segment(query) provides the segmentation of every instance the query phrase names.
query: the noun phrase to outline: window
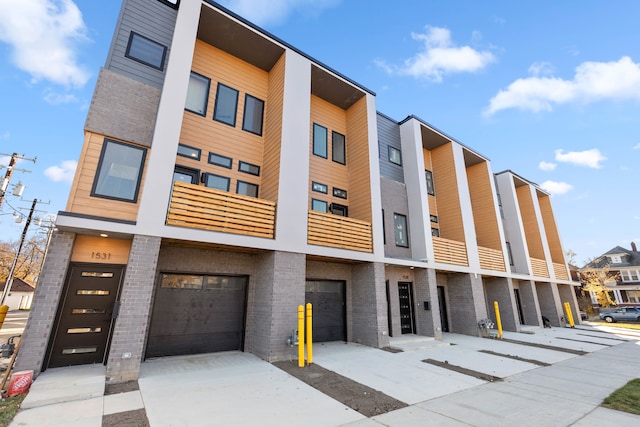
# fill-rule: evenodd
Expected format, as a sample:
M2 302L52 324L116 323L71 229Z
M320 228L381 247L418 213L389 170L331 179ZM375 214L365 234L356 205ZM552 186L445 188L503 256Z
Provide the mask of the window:
M430 222L437 223L438 223L438 217L435 215L430 215Z
M177 181L184 182L192 184L197 184L199 176L199 170L178 165L177 164L174 170L173 181Z
M433 175L431 171L427 170L425 170L425 176L427 189L427 193L430 195L435 196L435 193L433 179Z
M327 194L328 192L328 187L327 185L315 182L312 182L312 189L313 191L322 193Z
M631 270L630 272L631 280L633 281L637 281L638 279L638 277L637 270Z
M197 148L191 147L183 144L179 144L178 147L177 154L181 156L193 159L199 161L201 157L201 150Z
M388 146L389 161L395 164L400 166L402 165L402 161L401 154L400 150L394 147L390 146Z
M162 71L164 67L164 62L166 54L166 47L152 40L134 32L131 32L125 54L126 57L154 68Z
M346 217L348 216L348 207L346 206L335 203L331 203L331 213L335 215L338 215Z
M255 165L242 161L240 161L238 166L238 170L241 172L247 173L252 175L259 176L260 174L260 166Z
M206 115L210 85L210 79L192 71L190 77L185 105L185 110L204 116Z
M259 135L262 135L264 105L264 101L247 94L245 96L245 101L243 119L243 125L242 129L249 132Z
M320 212L327 213L328 209L328 205L326 201L319 200L315 199L312 199L312 205L311 207L313 211L316 211Z
M628 271L620 271L620 275L623 282L631 281L630 272Z
M382 211L382 222L383 240L383 244L386 244L386 235L385 218L385 213L383 208Z
M211 165L212 164L230 169L231 169L232 165L232 158L209 152L209 156L208 161Z
M345 165L346 163L345 138L345 136L337 132L333 131L332 134L332 161Z
M394 222L395 240L396 246L405 247L409 247L407 232L407 219L405 215L394 213Z
M213 119L215 120L235 127L236 121L236 114L238 98L238 91L221 83L218 83Z
M334 187L333 190L333 195L334 197L338 197L343 199L347 199L347 191L345 190Z
M175 9L179 9L178 8L180 1L181 0L158 0L161 2L168 5L173 8Z
M314 123L313 128L313 154L327 159L327 128L320 125Z
M237 181L237 186L236 193L239 194L257 198L258 196L258 185L242 181L238 180L240 181Z
M215 189L223 191L229 191L230 181L228 177L221 176L209 173L205 173L203 176L203 181L206 187Z
M512 253L512 248L511 250L510 242L506 242L506 245L509 262L509 263L512 267L514 264Z
M105 139L101 152L96 174L94 180L91 195L94 196L136 203L146 154L146 149L107 139Z

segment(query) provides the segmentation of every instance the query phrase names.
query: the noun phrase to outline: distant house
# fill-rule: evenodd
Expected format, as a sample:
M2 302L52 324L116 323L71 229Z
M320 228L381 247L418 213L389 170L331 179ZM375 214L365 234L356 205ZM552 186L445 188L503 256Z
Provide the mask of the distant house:
M584 268L601 268L608 267L612 275L618 273L617 279L605 284L613 296L617 304L621 305L628 304L640 304L640 253L637 249L636 244L632 242L630 250L617 246L588 263ZM592 292L591 298L593 303L597 303L595 297Z
M30 309L35 289L34 287L23 280L18 278L14 278L11 288L3 304L9 306L9 310L23 310ZM4 282L0 284L0 292L4 291L5 286Z

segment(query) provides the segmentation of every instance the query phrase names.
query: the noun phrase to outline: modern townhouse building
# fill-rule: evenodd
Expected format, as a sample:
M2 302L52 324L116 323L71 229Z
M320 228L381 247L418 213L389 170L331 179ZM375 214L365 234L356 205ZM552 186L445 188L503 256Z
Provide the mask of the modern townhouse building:
M441 340L443 331L478 335L478 320L493 316L493 301L499 301L504 329L518 331L522 324L539 325L542 313L561 325L561 298L569 299L577 317L577 303L566 295L571 287L548 194L510 171L494 176L488 159L412 115L400 123L376 112L375 93L209 0L124 0L105 67L100 72L84 129L85 139L66 209L59 213L15 369L34 369L105 362L109 383L136 379L145 358L225 351L248 351L268 361L290 358L289 338L295 333L298 306L310 301L314 307L313 335L316 341L350 341L376 347L389 347L389 338L411 333Z

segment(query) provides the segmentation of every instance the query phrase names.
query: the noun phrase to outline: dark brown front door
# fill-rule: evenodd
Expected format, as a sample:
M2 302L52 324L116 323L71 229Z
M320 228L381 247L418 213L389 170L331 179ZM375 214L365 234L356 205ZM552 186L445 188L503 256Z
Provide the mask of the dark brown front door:
M415 333L415 321L413 300L412 283L408 282L399 282L398 285L400 309L400 316L401 334L411 334Z
M63 295L53 342L49 359L48 367L54 367L98 363L104 362L112 325L113 310L117 298L124 267L101 264L72 265L72 263Z

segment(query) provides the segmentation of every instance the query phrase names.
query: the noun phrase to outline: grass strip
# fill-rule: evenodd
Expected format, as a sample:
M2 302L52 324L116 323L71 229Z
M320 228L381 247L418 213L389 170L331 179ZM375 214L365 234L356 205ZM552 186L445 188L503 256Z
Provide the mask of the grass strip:
M640 415L640 379L633 379L624 386L615 391L605 399L602 404L603 407L626 412L633 414Z
M14 418L18 411L22 402L26 396L27 393L0 400L0 427L4 427L8 426L12 419Z

